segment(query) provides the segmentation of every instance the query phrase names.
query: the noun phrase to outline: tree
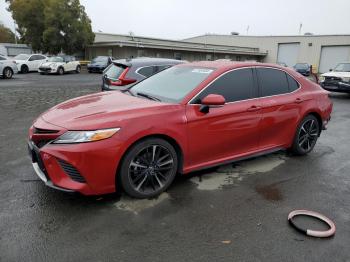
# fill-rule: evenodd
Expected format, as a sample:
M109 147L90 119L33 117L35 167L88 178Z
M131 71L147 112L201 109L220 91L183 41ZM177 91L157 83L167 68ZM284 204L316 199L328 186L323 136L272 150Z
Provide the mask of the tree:
M12 15L18 26L18 32L24 42L31 44L33 50L56 54L62 51L69 55L82 50L87 45L91 44L94 39L94 34L91 27L91 22L79 0L6 0L9 4L9 9L12 13Z
M10 29L6 27L2 24L0 24L0 43L14 43L15 41L15 35Z

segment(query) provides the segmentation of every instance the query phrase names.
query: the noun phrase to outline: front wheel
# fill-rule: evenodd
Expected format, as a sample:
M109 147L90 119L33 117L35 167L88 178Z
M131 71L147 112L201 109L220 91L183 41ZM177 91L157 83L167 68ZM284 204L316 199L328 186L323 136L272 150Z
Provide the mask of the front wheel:
M81 71L81 66L78 65L76 68L76 72L78 75Z
M12 69L7 67L7 69L6 67L3 71L3 78L8 79L12 78L13 74L13 73Z
M21 73L25 74L29 72L29 69L27 65L22 65L21 68Z
M137 198L150 198L158 195L168 188L176 176L178 164L178 160L176 152L173 146L165 140L156 138L150 138L137 143L130 148L126 154L122 162L119 176L121 184L126 193L131 196Z
M61 67L59 67L57 73L58 71L58 75L63 75L64 73L64 69Z
M293 154L299 155L303 155L307 154L312 151L316 143L320 133L320 124L318 120L315 116L311 115L307 115L302 121L299 125L295 136L291 150Z

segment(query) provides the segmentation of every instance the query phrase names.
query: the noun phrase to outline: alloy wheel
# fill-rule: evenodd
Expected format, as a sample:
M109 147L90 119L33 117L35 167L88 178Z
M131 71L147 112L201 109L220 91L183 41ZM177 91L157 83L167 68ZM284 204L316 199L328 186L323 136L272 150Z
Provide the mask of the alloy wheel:
M319 127L317 122L313 119L307 119L302 125L299 132L298 140L298 144L301 149L305 152L309 152L315 146L319 133Z
M7 78L8 79L12 77L12 71L8 68L6 68L4 74L6 79Z
M136 154L130 163L128 172L129 178L132 186L134 190L140 193L145 194L151 194L162 189L172 177L171 174L174 167L174 160L170 151L166 147L159 145L155 144L143 148Z

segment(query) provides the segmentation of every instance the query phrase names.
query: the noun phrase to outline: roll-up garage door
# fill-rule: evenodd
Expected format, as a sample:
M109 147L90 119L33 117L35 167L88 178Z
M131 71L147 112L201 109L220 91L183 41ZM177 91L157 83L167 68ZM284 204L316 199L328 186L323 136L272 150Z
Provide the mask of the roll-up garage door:
M319 70L320 73L324 73L335 67L338 63L342 62L346 62L350 61L350 46L323 46L321 50L321 54Z
M297 62L299 51L300 43L280 43L278 46L278 51L277 62L284 63L288 65L286 66L294 66Z

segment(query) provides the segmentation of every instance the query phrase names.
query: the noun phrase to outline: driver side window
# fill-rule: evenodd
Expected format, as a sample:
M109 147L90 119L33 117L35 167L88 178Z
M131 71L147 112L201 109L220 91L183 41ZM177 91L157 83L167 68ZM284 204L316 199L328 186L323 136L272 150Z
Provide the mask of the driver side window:
M197 98L195 99L194 104L200 104L203 98L210 94L216 94L221 95L226 99L226 103L239 101L249 99L256 97L255 87L254 83L253 70L250 68L246 68L242 69L238 69L227 73L218 78L199 94Z

